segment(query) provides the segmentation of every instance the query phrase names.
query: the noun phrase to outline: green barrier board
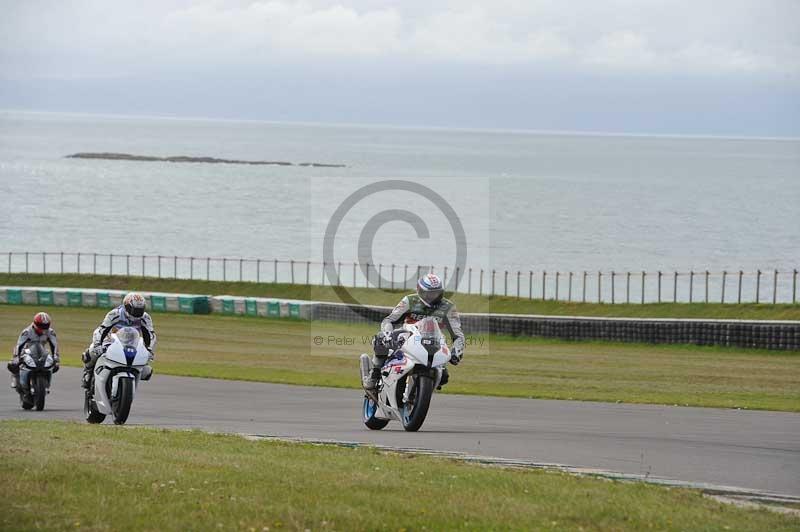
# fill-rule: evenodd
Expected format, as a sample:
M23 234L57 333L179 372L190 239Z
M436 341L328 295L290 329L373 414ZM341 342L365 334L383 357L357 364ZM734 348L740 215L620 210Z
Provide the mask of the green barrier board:
M67 306L82 306L83 302L83 296L82 292L67 291Z
M150 296L151 302L151 306L152 310L157 311L167 311L166 297L162 296L158 296L152 295L154 296Z
M211 308L210 299L206 296L199 297L193 297L193 312L196 314L211 314Z
M222 301L222 309L223 313L228 314L233 314L235 309L234 302L234 300L230 299L226 299Z
M188 313L192 314L195 313L195 298L191 297L180 297L180 295L178 299L179 307L179 311L182 313Z
M289 306L289 316L293 318L299 318L300 316L300 305L298 304L293 303L289 303L288 308Z
M37 290L37 303L41 305L53 305L54 303L53 292L48 290Z
M111 307L111 303L110 294L103 292L96 292L96 307Z
M267 305L267 315L270 317L280 317L280 303L276 301L270 301Z
M16 305L22 304L23 300L22 299L22 294L21 290L15 289L7 289L6 294L7 304L18 304Z
M257 304L256 300L250 299L249 299L245 301L245 311L247 315L253 316L257 316Z
M183 313L198 314L207 314L211 313L211 310L209 298L205 296L179 296L178 299L179 307L179 311Z

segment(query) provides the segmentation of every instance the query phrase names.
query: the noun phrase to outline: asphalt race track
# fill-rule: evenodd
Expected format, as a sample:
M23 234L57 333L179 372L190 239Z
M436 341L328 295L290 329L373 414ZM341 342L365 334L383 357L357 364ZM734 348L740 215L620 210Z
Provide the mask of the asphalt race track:
M466 453L476 455L562 464L779 493L800 496L800 414L661 406L435 395L427 421L419 433L406 433L396 421L380 432L368 431L361 422L361 394L355 390L321 388L164 376L156 374L151 382L141 383L128 424L301 438L338 440ZM65 368L57 374L44 412L25 412L19 407L17 395L4 381L0 393L0 418L82 420L83 391L79 386L79 369Z

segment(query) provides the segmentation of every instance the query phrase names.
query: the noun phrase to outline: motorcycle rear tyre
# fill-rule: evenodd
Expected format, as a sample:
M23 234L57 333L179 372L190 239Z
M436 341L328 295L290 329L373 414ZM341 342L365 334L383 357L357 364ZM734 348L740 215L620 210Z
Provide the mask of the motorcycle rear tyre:
M363 417L364 423L370 430L381 430L388 424L389 420L381 419L374 417L377 410L375 403L368 395L365 395L363 402Z

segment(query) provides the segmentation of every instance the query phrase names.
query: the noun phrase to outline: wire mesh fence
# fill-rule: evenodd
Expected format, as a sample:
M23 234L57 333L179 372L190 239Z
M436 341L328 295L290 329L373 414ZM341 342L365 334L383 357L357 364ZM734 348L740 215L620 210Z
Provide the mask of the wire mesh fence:
M798 269L743 270L637 271L580 271L520 270L476 268L453 268L414 264L362 264L355 262L322 263L308 260L177 256L66 252L5 252L7 273L123 275L147 277L327 286L331 284L350 287L366 287L391 290L411 290L421 275L429 272L438 273L452 290L459 293L574 302L633 303L703 302L732 304L745 303L797 303Z

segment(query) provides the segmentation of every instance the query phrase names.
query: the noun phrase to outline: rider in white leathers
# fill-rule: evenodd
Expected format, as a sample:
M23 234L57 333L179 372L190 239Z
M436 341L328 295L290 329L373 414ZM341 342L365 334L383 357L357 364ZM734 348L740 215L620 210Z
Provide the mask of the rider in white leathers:
M109 334L115 329L123 327L133 327L140 331L145 346L151 354L152 361L157 341L152 319L146 311L146 299L138 293L130 293L125 296L122 305L108 312L102 322L95 330L93 334L92 342L82 355L82 359L85 365L82 386L88 388L92 371L98 359L104 352L110 340ZM146 378L148 378L151 370L148 365Z

